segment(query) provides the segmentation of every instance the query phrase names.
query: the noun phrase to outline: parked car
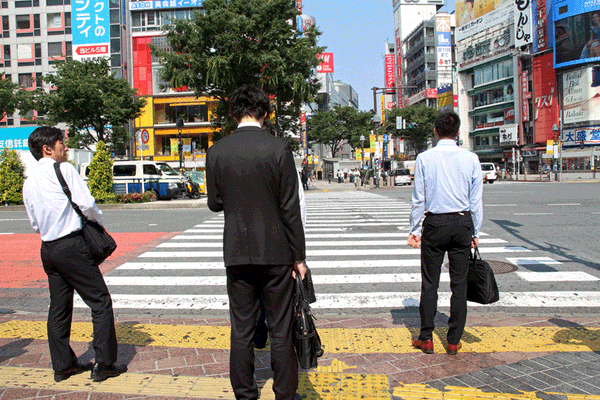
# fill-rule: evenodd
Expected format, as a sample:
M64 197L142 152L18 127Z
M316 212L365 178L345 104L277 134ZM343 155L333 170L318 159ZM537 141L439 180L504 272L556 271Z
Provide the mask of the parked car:
M409 169L398 169L394 171L393 170L394 184L395 185L411 185L412 180L411 179L411 174Z
M485 163L481 163L482 172L483 174L483 179L484 183L493 183L498 177L495 164L493 163L489 163L483 162Z

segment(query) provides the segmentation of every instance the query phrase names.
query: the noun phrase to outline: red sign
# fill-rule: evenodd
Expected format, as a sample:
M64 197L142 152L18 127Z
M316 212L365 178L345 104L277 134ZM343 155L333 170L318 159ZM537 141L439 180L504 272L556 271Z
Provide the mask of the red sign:
M403 86L402 67L402 42L400 36L399 30L396 30L395 36L396 42L395 53L396 51L396 58L395 62L396 72L395 80L397 86L401 87ZM403 109L404 103L403 91L401 88L397 93L398 106Z
M296 0L296 7L298 11L298 12L302 13L303 9L302 0Z
M433 88L434 89L426 89L426 98L431 99L437 98L437 89Z
M534 141L537 143L543 143L549 140L554 140L554 135L552 128L553 124L558 124L559 116L559 108L557 96L558 91L557 88L556 76L553 65L553 53L548 53L533 59L534 89L533 120L535 121L534 128Z
M306 113L301 113L300 118L300 120L301 124L305 124L306 122Z
M514 107L505 110L504 120L507 121L514 121L515 119L515 111Z
M522 97L521 95L522 103L522 121L525 122L529 121L529 106L527 97L528 89L528 71L524 70L521 74L521 89Z
M99 44L101 45L90 45L78 46L75 51L79 55L96 55L107 54L109 53L108 49L108 45L104 44Z
M317 57L321 62L317 67L317 72L320 73L334 73L334 60L333 53L321 53L317 55Z
M386 84L386 88L395 88L395 76L394 59L394 55L392 54L389 54L385 55L385 72Z

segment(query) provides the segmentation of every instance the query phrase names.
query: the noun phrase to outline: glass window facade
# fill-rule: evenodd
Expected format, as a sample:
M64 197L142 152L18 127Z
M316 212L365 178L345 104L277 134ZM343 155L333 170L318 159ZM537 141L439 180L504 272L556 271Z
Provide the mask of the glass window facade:
M490 64L474 70L474 86L478 86L513 76L513 59L509 59L496 63Z

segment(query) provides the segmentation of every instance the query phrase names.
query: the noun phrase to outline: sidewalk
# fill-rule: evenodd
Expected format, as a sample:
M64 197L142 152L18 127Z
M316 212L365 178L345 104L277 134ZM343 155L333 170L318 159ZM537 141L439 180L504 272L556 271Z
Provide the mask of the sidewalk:
M301 372L298 392L303 399L571 399L600 399L600 316L556 318L476 312L471 313L463 340L463 347L457 356L449 356L443 350L447 318L442 314L437 320L434 355L425 355L410 345L410 337L418 332L419 318L415 315L392 311L389 315L353 318L318 316L317 324L326 351L317 369ZM207 319L201 318L169 319L137 318L125 315L118 316L119 362L128 364L129 371L122 376L98 383L91 382L88 372L55 384L50 364L46 335L45 316L9 314L0 316L0 399L173 399L178 398L233 399L228 377L229 323L228 319ZM90 318L76 318L72 327L72 344L81 362L93 361ZM264 399L274 398L271 388L270 354L268 350L256 350L256 374Z

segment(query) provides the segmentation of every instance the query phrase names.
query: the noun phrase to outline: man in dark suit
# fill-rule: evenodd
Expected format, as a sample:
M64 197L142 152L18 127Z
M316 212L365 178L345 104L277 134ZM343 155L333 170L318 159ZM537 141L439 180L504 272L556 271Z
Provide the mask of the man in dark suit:
M206 175L209 208L215 212L223 211L225 215L224 243L223 247L227 278L227 288L230 305L231 331L230 378L236 399L258 399L258 388L254 378L254 350L252 341L257 321L260 296L264 300L271 344L271 364L274 371L273 389L277 399L295 399L298 382L297 360L293 344L292 319L293 280L297 272L303 278L306 271L305 260L305 238L302 223L298 192L299 188L298 176L289 142L273 136L262 129L262 123L269 113L270 103L265 93L254 86L246 85L238 89L230 96L229 114L238 122L238 129L209 148L207 152Z

